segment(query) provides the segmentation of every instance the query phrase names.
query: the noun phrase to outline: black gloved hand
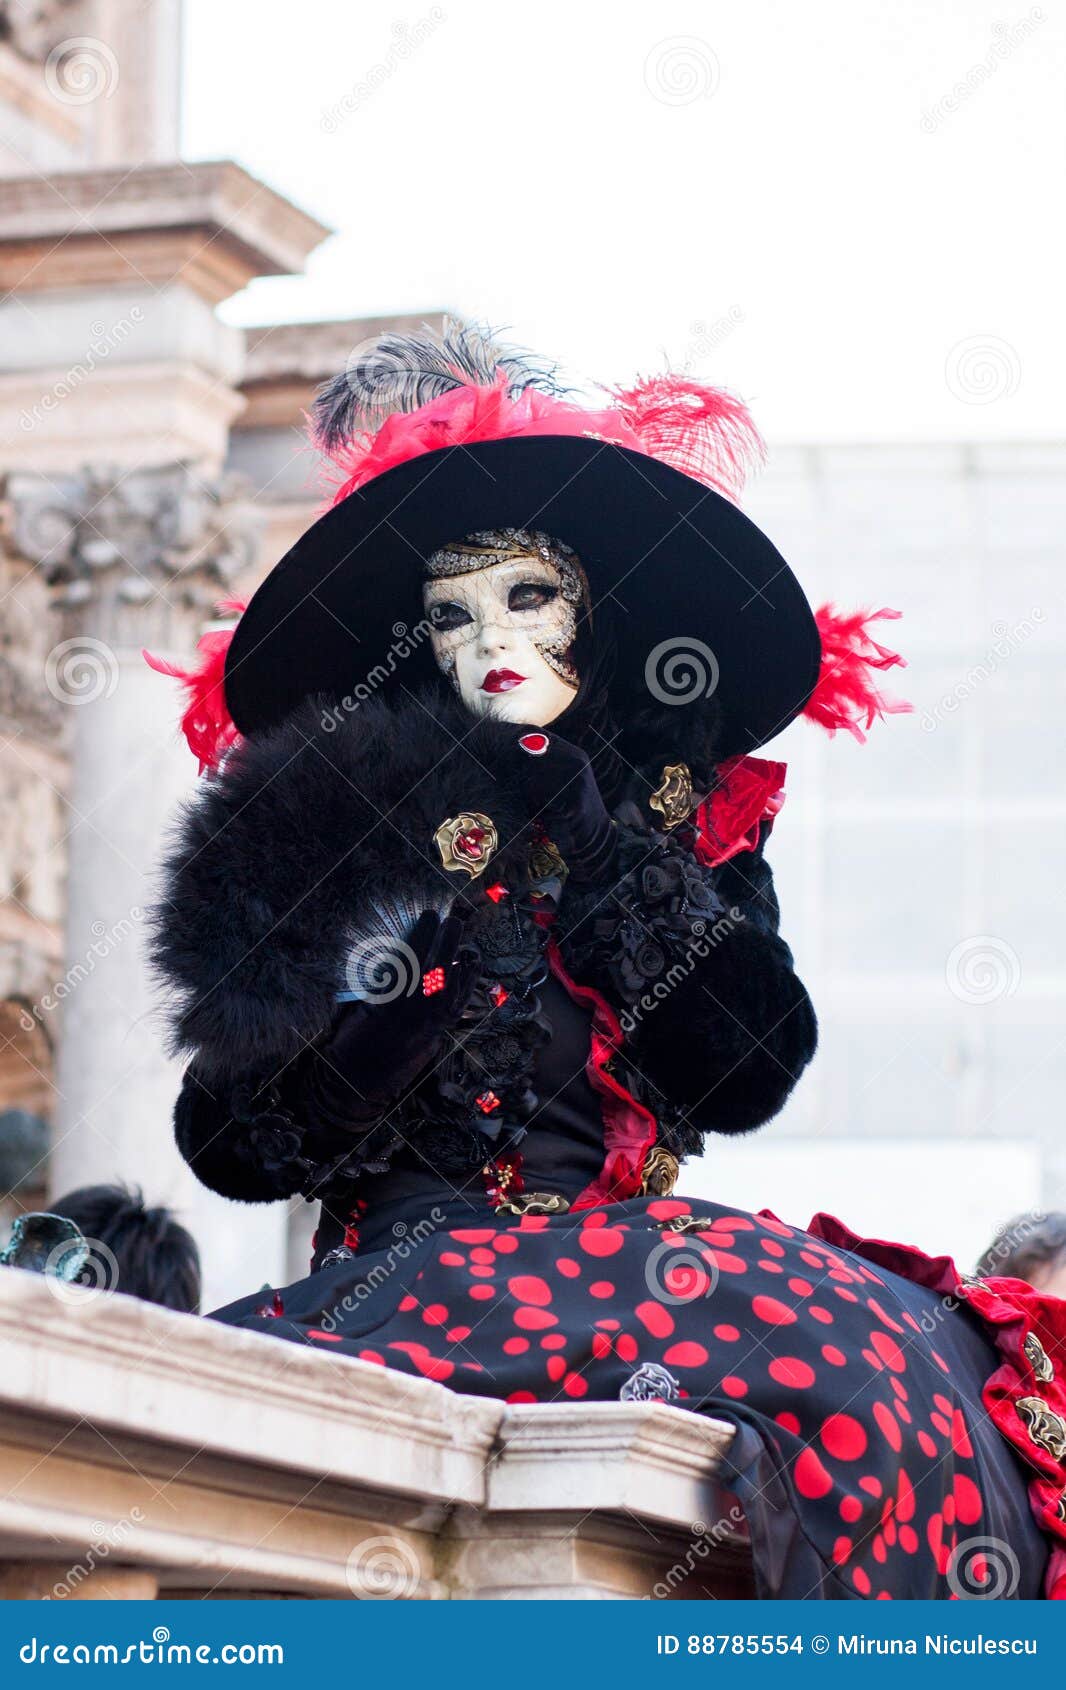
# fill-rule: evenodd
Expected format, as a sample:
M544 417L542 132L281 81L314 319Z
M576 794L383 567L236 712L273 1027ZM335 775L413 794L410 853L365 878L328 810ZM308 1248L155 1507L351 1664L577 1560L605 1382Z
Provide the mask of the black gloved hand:
M477 951L462 942L463 923L453 914L443 921L431 910L420 917L407 943L408 955L398 954L402 982L397 993L380 1002L362 1001L344 1004L327 1039L317 1047L308 1080L306 1102L328 1124L360 1128L390 1106L437 1056L447 1032L457 1024L470 1000L481 964Z
M527 728L520 731L515 742L517 774L533 814L560 851L575 884L590 884L610 876L616 849L615 830L601 796L589 758L582 749L545 729Z

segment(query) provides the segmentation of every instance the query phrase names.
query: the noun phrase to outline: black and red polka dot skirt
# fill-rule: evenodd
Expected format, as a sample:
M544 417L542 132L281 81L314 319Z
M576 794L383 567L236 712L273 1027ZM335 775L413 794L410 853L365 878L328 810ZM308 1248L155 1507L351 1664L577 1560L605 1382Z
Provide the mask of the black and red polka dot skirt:
M214 1318L442 1382L453 1390L520 1403L657 1399L734 1424L735 1432L723 1477L747 1517L759 1596L794 1598L1021 1598L1066 1594L1066 1468L1056 1429L1066 1437L1066 1305L1013 1280L966 1281L948 1259L855 1237L830 1217L817 1216L807 1231L698 1200L638 1198L577 1213L506 1220L440 1208L390 1225L388 1246L358 1251L271 1296L259 1293L219 1311Z

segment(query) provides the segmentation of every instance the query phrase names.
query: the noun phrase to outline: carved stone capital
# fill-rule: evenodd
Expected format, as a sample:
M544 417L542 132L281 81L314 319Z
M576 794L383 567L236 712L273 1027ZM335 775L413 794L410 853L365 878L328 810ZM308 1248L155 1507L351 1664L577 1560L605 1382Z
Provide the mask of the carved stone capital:
M209 480L184 463L124 472L108 466L88 466L78 474L53 477L18 472L9 476L6 487L11 537L15 551L39 569L52 589L52 601L70 628L124 645L154 639L176 645L187 642L189 623L202 621L254 560L262 518L252 505L245 478L229 474Z

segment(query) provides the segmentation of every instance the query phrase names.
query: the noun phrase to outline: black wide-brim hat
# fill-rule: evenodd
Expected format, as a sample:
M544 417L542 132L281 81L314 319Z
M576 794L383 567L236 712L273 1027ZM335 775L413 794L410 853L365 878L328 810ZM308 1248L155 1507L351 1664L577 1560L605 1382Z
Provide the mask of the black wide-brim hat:
M728 497L653 456L597 438L540 433L428 450L379 474L341 499L306 532L263 581L236 627L225 662L225 702L239 732L252 735L277 724L301 701L316 693L341 706L420 690L436 672L421 593L430 554L479 530L512 527L541 532L575 549L589 580L594 639L597 607L611 602L618 649L610 703L619 721L648 700L678 710L678 745L684 745L684 710L713 694L721 712L721 756L755 751L804 710L818 680L822 646L814 614L794 573L768 538Z

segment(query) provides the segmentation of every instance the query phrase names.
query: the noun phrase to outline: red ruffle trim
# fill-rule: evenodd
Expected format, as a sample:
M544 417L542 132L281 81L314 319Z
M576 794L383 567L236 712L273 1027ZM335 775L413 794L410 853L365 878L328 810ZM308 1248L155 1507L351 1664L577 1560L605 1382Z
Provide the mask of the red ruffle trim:
M967 1305L985 1322L1002 1361L981 1392L984 1406L1000 1433L1034 1473L1028 1485L1033 1515L1050 1541L1050 1558L1045 1580L1045 1596L1066 1601L1066 1520L1060 1510L1066 1509L1066 1461L1059 1461L1032 1439L1016 1403L1023 1397L1040 1397L1056 1415L1066 1419L1066 1300L1045 1296L1023 1281L1010 1278L974 1279L961 1275L951 1257L930 1258L914 1247L858 1237L834 1217L818 1213L806 1228L811 1235L839 1248L846 1249L906 1279ZM1024 1346L1028 1336L1035 1334L1056 1372L1050 1381L1039 1381Z
M565 969L556 940L550 938L546 951L551 970L574 1002L592 1010L590 1053L586 1068L589 1081L600 1098L604 1125L605 1161L601 1173L575 1200L571 1210L584 1210L640 1195L644 1159L658 1137L655 1117L609 1074L607 1064L624 1042L618 1017L604 998L592 988L576 984Z
M718 784L696 810L693 819L696 830L694 853L702 865L714 867L743 852L754 850L758 844L761 824L777 815L785 800L784 784L787 764L746 756L737 756L724 761L717 768Z

